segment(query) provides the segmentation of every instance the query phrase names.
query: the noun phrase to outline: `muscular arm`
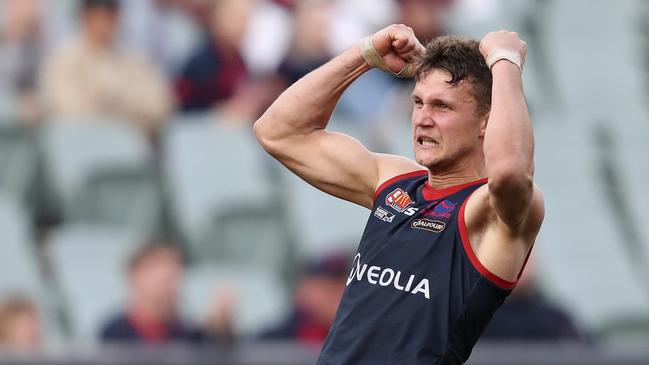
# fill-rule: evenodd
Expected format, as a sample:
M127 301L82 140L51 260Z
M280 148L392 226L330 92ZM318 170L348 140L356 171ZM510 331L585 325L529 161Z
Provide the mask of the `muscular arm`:
M414 170L418 167L414 162L398 157L371 153L359 142L352 137L337 133L327 132L325 129L337 102L346 88L369 68L356 45L298 81L286 90L271 106L255 124L254 129L257 137L264 148L287 167L310 184L328 193L369 208L373 205L373 194L384 174L398 173L404 170ZM405 57L417 46L421 47L412 34L412 30L391 26L373 35L374 45L384 57L391 56L398 59L392 59L392 65L398 71L405 63L405 59L396 57L399 53Z
M488 185L478 189L467 202L464 218L469 234L469 238L478 259L490 271L500 277L510 281L516 280L539 230L544 217L544 207L542 193L533 183L533 136L531 123L522 89L521 72L517 66L504 59L495 63L492 68L492 103L484 138L484 148ZM481 43L481 52L486 56L497 48L520 52L523 58L525 53L525 46L515 33L502 31L488 34Z
M484 139L484 150L490 200L490 204L502 222L510 228L517 229L528 215L534 192L533 183L533 133L530 119L524 96L520 69L510 61L502 60L495 63L492 68L492 103ZM481 43L481 48L485 56L496 48L508 48L520 52L523 59L525 54L525 44L513 33L501 31L487 35Z

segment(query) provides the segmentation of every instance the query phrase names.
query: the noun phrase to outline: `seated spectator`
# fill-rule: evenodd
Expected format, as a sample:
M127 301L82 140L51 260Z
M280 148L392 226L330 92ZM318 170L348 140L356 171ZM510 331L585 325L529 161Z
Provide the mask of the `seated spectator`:
M170 91L163 76L153 64L140 57L124 53L115 44L120 12L120 2L116 0L81 0L79 12L80 22L80 34L68 44L59 49L47 60L42 76L42 95L47 116L56 118L61 117L85 117L104 116L121 118L133 122L149 135L153 137L172 109Z
M194 15L207 5L201 3L197 0L149 0L145 1L125 1L123 5L121 26L122 30L119 35L120 43L130 48L139 50L144 52L155 61L164 71L168 75L176 74L181 63L188 57L190 52L196 47L201 35L200 19Z
M178 308L179 296L179 286L182 280L183 272L183 266L180 253L174 247L167 245L155 243L141 247L131 258L128 268L129 302L125 310L107 323L101 332L101 339L106 342L131 342L157 344L180 342L195 344L207 344L209 339L205 332L199 327L183 321L180 317Z
M7 349L21 351L36 350L40 348L42 340L41 320L36 306L27 298L20 296L12 296L4 299L0 304L0 346Z
M272 78L264 78L252 81L241 52L241 48L248 26L249 17L255 2L251 0L217 0L211 9L207 36L203 43L185 63L175 81L176 99L182 112L207 112L214 111L229 118L225 119L252 123L280 92L281 84Z
M292 42L288 52L279 67L279 72L289 86L308 73L322 65L332 58L327 42L329 23L331 15L331 2L324 0L305 0L295 5L295 16L293 36Z
M294 296L294 307L289 317L278 326L261 334L260 340L292 340L303 344L322 345L334 320L339 302L346 285L346 279L349 272L349 255L337 254L332 254L314 261L307 266L298 282Z
M542 294L536 284L532 265L528 262L526 270L513 291L493 317L486 328L481 338L486 340L527 341L554 341L577 340L581 338L571 318L564 310L548 301Z

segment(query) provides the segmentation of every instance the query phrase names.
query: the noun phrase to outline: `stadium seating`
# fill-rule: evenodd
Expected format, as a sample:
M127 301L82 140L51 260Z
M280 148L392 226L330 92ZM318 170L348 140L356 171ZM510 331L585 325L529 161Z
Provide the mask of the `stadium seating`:
M14 124L15 122L16 111L15 108L15 95L13 91L6 85L0 85L0 124Z
M0 275L0 292L5 293L17 292L26 294L40 300L45 293L35 248L32 238L31 228L24 209L14 197L3 194L0 197L0 230L2 234L2 240L0 240L0 266L5 274Z
M644 156L649 156L649 124L645 118L638 118L636 123L625 122L618 120L609 124L609 130L612 135L612 142L615 149L614 162L617 166L618 178L620 182L620 188L626 195L626 200L630 206L630 212L633 217L631 223L638 231L639 238L644 244L645 261L649 267L649 225L645 223L649 221L649 194L647 194L647 181L649 181L649 164L639 163Z
M29 208L33 208L35 203L34 199L37 187L36 185L39 171L39 152L34 133L26 129L21 128L16 125L2 125L0 128L0 192L13 196L22 202L26 203Z
M237 335L246 336L254 335L276 324L284 318L287 313L289 294L282 281L272 273L264 270L224 264L214 265L206 263L191 268L186 275L183 310L186 315L195 322L203 322L208 314L209 309L218 299L218 295L232 295L234 311L234 329Z
M43 131L41 140L45 154L48 176L55 194L51 199L62 204L64 218L69 221L95 219L94 223L102 224L124 225L142 232L151 233L155 231L161 203L157 191L156 178L153 172L152 152L148 143L141 134L125 121L108 119L80 119L78 120L51 120ZM92 214L82 218L86 214Z
M553 299L565 305L576 317L580 324L593 331L605 330L607 323L629 318L649 318L649 298L646 294L644 277L634 270L633 259L626 250L622 233L615 217L616 210L603 183L601 163L598 159L597 149L601 148L591 134L581 133L580 123L552 123L547 121L536 128L536 181L544 192L546 203L546 219L532 256L538 258L542 283Z
M163 203L157 173L150 168L138 169L128 167L123 169L116 168L92 174L71 202L68 218L68 223L83 224L102 223L108 225L130 229L136 232L157 233L161 228L161 223L163 219Z
M280 207L276 208L268 207L241 207L237 209L232 209L225 213L213 216L213 221L207 224L199 239L199 243L203 254L216 264L238 264L246 267L266 269L285 279L290 282L294 276L298 252L296 246L295 238L287 228L283 211Z
M33 234L27 212L22 203L14 196L0 193L0 231L2 235L0 242L0 267L2 271L0 278L0 296L18 296L27 298L35 305L40 314L44 327L45 345L55 345L63 339L62 330L58 315L58 304L56 300L56 294L48 280L44 280L46 270L43 270L40 264L40 255L33 239Z
M63 306L73 340L87 344L95 341L103 323L124 304L126 292L125 281L126 263L129 257L141 242L141 238L127 231L103 227L83 226L63 227L53 233L47 243L51 252L50 257Z
M285 264L277 261L283 254L290 251L290 237L284 229L283 209L276 202L276 195L267 171L261 150L252 136L250 128L225 125L203 116L190 120L178 120L172 124L164 144L166 175L175 215L189 244L194 258L208 258L224 261L234 259L243 264L246 259L249 264L258 264L262 258L269 262L269 266L280 267Z

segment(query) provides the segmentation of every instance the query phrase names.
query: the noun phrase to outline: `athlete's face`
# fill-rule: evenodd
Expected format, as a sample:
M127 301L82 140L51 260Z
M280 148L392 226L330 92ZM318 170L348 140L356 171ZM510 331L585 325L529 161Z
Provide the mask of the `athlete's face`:
M454 85L447 82L451 79L451 75L445 70L432 70L416 83L412 96L414 106L412 116L415 158L420 165L433 169L446 169L450 168L459 161L471 157L482 148L482 139L486 125L487 114L479 115L477 111L478 104L471 92L471 84L467 81L462 81Z

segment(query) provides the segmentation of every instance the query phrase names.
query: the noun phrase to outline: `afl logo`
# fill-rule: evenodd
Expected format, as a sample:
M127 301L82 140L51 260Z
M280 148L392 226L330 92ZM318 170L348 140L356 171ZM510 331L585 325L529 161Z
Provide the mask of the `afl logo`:
M437 233L442 232L445 228L445 223L440 221L433 221L426 219L414 219L411 224L411 228L420 229L431 231Z
M399 212L405 212L406 208L414 203L409 196L407 192L399 188L397 188L386 196L385 203L389 206Z

